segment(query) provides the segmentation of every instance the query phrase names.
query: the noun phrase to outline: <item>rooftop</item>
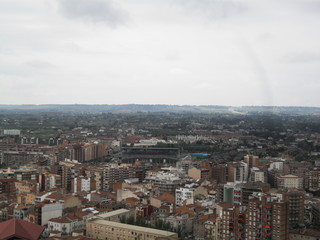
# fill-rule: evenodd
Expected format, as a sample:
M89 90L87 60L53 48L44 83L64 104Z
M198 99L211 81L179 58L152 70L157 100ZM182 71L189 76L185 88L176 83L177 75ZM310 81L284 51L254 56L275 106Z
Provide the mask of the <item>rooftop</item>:
M130 212L130 210L124 209L117 209L119 210L110 211L112 212L103 213L98 215L99 218L103 218L103 219L111 217L117 215L128 213Z
M109 221L99 219L95 218L93 218L89 220L89 224L91 222L97 223L95 224L107 225L113 227L126 229L130 231L147 232L151 234L154 234L167 237L177 235L175 234L177 233L160 230L149 228L132 225L120 223Z
M45 228L44 226L41 226L21 220L16 219L13 219L0 223L0 239L17 238L19 238L27 240L35 240L39 239L40 235L41 235Z

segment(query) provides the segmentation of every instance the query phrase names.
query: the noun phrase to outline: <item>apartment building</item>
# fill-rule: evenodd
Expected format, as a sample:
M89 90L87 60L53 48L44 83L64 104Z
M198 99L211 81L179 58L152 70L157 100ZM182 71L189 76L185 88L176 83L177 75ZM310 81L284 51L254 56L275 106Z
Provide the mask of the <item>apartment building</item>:
M94 217L87 221L86 226L86 236L91 237L97 239L106 240L104 239L113 240L123 239L130 240L136 240L140 239L149 240L155 240L163 237L167 238L176 239L178 240L178 234L176 233L160 230L121 223L104 220Z
M221 211L220 220L221 218L220 225L220 231L219 238L215 238L217 239L226 240L231 239L242 240L246 239L245 236L245 215L244 208L235 205L231 206L229 206L226 204L221 204L222 208Z
M178 188L175 190L175 200L176 206L180 206L184 205L185 201L190 201L187 203L191 204L193 203L194 193L195 190L198 185L196 184L186 184L184 187Z
M247 210L246 226L246 230L245 239L252 240L262 240L271 239L288 240L288 232L289 228L288 221L288 204L275 198L265 195L258 194L250 198Z
M316 168L312 170L311 170L309 174L309 187L308 185L309 190L313 191L317 191L320 190L320 168Z
M135 178L135 171L133 167L125 165L121 166L111 166L104 168L103 177L103 189L106 190L110 189L112 188L114 184L124 182L125 179Z
M288 212L289 226L292 227L304 226L305 208L305 203L306 195L305 191L296 189L286 191L282 193L283 197L283 201L287 202L288 204Z
M228 170L228 182L246 182L248 179L248 170L249 172L248 164L244 162L231 162L227 164Z
M295 175L284 175L282 176L278 176L277 178L277 182L278 188L298 189L302 189L303 187L303 178Z
M259 157L254 155L248 155L244 156L244 162L248 164L249 166L249 168L255 167L259 166Z

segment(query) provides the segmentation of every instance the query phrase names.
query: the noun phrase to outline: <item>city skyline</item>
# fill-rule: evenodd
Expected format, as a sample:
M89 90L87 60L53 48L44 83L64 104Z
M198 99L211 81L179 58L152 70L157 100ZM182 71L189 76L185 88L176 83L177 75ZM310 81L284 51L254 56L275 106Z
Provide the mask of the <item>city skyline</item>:
M205 0L201 1L191 0L138 1L82 0L50 0L44 1L34 0L26 2L18 0L5 0L0 3L0 29L3 36L0 41L0 104L151 104L249 106L307 106L320 107L319 101L320 51L319 15L320 3L314 0L300 1L255 1L247 0L235 1Z

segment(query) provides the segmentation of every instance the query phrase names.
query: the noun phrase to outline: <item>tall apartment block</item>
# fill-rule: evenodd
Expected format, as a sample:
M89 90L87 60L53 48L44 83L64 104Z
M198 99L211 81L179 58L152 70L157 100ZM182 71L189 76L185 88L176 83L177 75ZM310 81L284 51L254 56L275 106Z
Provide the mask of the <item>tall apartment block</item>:
M223 207L222 210L220 226L220 235L219 239L224 240L232 239L237 240L245 240L245 212L244 212L242 207L234 205L232 207L228 206Z
M259 157L257 156L251 155L247 155L245 156L244 157L244 162L248 164L250 169L253 167L255 167L259 166Z
M103 189L106 190L112 188L114 183L120 183L124 181L125 179L134 178L135 178L135 170L133 167L127 166L110 166L112 167L108 167L104 168L103 177L104 180L103 185Z
M270 196L262 195L263 194L258 194L250 199L247 210L246 229L245 239L252 240L262 240L271 239L288 240L288 232L289 228L288 221L288 203L279 200Z
M288 210L289 226L292 227L304 226L305 205L305 199L306 195L305 191L296 189L292 190L286 191L282 193L283 197L283 201L288 202Z

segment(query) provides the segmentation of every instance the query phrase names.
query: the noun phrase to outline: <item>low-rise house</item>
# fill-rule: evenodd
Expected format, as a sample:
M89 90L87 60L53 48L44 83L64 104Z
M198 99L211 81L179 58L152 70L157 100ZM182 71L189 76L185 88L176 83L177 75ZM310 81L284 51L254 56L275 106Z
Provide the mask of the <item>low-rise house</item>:
M71 235L73 231L81 229L83 229L84 225L83 220L75 216L70 215L70 216L65 217L53 218L48 221L48 228L49 232L54 231L59 231L63 234L61 235Z
M29 213L28 217L28 221L42 226L47 224L49 220L53 218L57 218L62 216L63 205L60 203L46 203L42 202L42 203L36 205L34 210Z
M14 208L13 213L13 217L16 219L22 219L22 220L26 218L29 213L30 212L34 210L34 205L29 205L17 204Z
M179 214L171 215L162 220L164 220L164 222L168 222L170 224L170 228L180 233L182 237L185 237L193 234L193 223L194 217L189 215L188 213L177 213Z
M69 195L65 196L58 201L62 204L64 209L69 208L76 207L80 207L82 203L79 197L75 196L74 196Z
M155 208L159 208L163 206L169 206L170 208L170 213L172 213L174 208L175 202L175 198L174 194L173 194L169 192L166 192L159 196L151 196L150 199L150 205L154 206Z

